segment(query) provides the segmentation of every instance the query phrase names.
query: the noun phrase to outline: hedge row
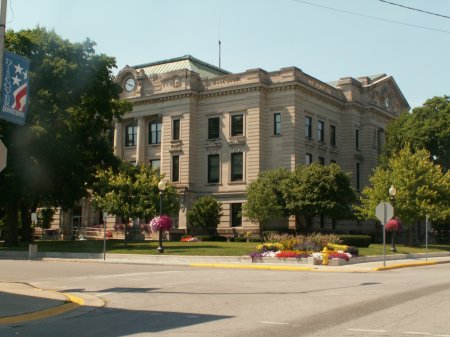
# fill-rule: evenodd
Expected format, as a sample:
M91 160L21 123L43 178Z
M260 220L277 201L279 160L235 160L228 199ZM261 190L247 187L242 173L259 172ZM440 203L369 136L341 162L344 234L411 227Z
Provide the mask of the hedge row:
M368 246L372 243L372 239L371 236L367 235L361 235L341 234L343 235L338 235L341 240L342 240L342 244L349 245L347 246L362 247L370 247Z

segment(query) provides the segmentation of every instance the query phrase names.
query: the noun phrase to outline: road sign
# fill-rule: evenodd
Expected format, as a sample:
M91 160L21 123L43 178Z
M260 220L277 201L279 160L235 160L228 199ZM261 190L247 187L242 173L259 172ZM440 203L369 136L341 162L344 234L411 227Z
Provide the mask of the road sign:
M394 211L393 207L390 203L386 202L380 202L377 206L375 212L376 210L376 217L379 219L384 227L387 222L387 221L391 219L394 215Z
M6 167L7 159L7 149L1 140L0 141L0 172Z

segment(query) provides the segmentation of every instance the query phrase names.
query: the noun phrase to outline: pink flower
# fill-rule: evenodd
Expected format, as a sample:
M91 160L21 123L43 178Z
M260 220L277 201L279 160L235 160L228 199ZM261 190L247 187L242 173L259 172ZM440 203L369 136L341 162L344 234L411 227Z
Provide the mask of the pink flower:
M166 230L170 230L172 226L172 221L170 217L166 215L162 215L160 216L154 217L149 224L151 228L154 232L161 230L166 231Z
M397 218L393 218L389 220L385 226L386 231L392 232L396 232L400 230L400 222Z

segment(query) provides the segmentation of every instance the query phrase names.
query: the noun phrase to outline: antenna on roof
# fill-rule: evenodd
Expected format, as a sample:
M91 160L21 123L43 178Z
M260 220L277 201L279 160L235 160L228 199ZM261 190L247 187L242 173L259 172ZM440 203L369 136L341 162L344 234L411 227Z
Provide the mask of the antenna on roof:
M220 31L220 17L219 20L219 38L218 42L219 50L219 68L221 68L221 46Z

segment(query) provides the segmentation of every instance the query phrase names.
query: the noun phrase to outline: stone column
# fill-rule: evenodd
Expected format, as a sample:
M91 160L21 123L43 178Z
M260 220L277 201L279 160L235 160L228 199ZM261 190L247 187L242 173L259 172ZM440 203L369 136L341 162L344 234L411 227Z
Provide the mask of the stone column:
M115 123L114 134L114 155L120 158L122 158L123 138L123 126L121 122L116 121Z
M145 164L145 144L146 146L145 137L145 127L146 127L144 118L140 117L138 120L137 136L136 157L136 164Z

